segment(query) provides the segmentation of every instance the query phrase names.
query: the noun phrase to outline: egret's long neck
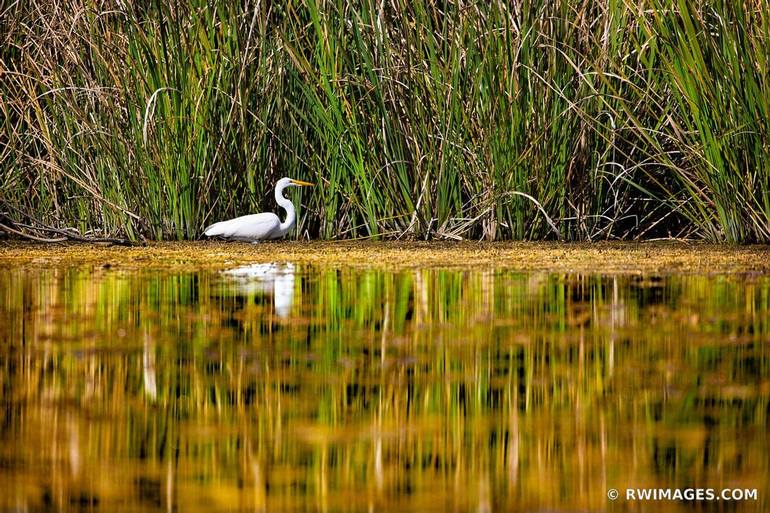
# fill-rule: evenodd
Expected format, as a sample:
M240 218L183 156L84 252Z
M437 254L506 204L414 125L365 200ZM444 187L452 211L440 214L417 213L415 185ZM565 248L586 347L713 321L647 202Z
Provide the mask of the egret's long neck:
M278 205L287 211L286 219L280 225L281 235L285 235L295 224L296 216L295 210L292 202L283 196L283 191L285 187L276 187L275 192L275 198Z

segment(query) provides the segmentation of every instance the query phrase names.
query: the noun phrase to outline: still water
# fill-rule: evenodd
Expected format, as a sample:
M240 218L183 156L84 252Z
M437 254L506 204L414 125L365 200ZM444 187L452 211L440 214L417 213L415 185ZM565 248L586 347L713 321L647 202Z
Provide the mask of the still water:
M518 273L501 270L356 270L278 263L247 266L222 272L124 272L104 267L0 269L0 511L207 511L334 512L383 511L767 511L770 507L770 277L739 275L623 275ZM758 499L730 503L609 501L610 488L694 488L758 489Z

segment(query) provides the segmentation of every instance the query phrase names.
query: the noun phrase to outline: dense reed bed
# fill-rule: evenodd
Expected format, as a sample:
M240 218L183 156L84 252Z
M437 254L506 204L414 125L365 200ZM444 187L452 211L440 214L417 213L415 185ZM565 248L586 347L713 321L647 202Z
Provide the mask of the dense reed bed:
M638 0L494 2L403 0L340 2L318 0L215 2L196 0L149 2L65 0L17 2L0 10L0 212L17 223L73 227L85 232L153 238L196 238L211 220L274 208L271 191L276 178L286 175L317 182L319 187L302 193L297 236L316 238L385 237L584 240L675 237L735 242L770 242L770 6L766 0L724 2Z

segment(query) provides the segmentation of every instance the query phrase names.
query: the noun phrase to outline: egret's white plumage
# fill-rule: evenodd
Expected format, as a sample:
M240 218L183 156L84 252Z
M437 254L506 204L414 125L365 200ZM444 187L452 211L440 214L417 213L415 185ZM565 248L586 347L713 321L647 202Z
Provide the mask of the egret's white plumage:
M275 189L275 199L279 206L286 210L286 218L283 223L275 213L263 213L247 215L233 219L212 224L203 231L205 235L211 237L219 237L233 240L253 242L261 240L275 239L284 236L293 227L296 220L296 214L292 202L283 196L283 190L288 187L295 186L312 186L313 184L289 178L283 178L277 182Z

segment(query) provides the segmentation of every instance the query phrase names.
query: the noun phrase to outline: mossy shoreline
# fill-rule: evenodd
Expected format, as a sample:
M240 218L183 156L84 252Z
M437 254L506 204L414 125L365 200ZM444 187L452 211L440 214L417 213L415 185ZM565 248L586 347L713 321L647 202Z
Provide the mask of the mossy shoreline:
M734 246L673 242L619 243L554 243L490 242L383 242L365 241L305 242L293 241L252 244L216 242L153 242L143 246L127 247L66 243L52 245L19 241L0 242L0 265L14 267L52 267L99 266L109 269L132 271L150 270L191 271L224 269L252 263L285 262L317 266L375 268L402 270L417 268L442 268L465 269L494 268L525 271L599 273L635 273L770 274L770 245Z

